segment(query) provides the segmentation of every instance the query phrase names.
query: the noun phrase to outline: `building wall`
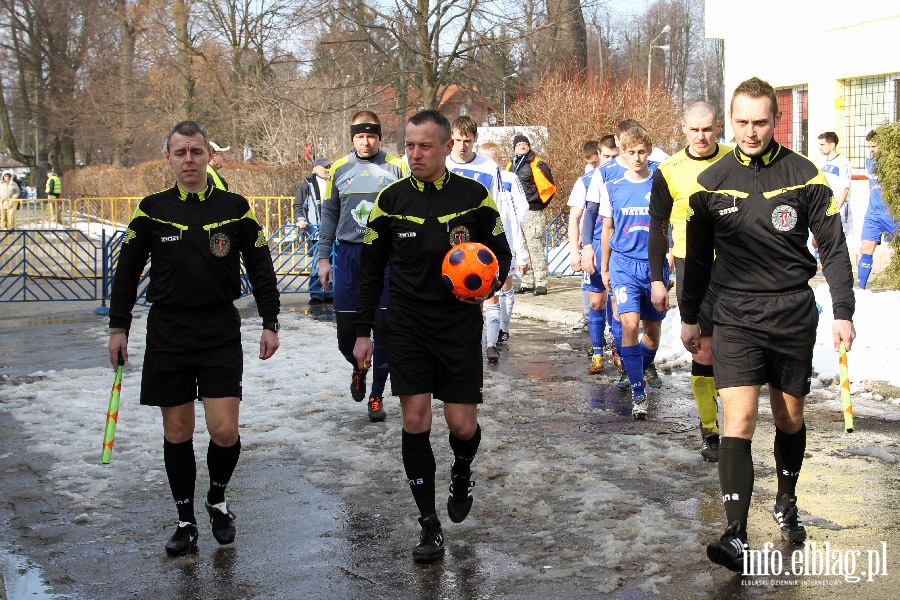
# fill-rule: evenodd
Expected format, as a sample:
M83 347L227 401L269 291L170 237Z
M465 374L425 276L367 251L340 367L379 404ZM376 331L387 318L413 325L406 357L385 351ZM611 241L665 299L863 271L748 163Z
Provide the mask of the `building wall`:
M852 2L833 0L759 0L741 5L727 0L706 0L705 37L724 38L726 102L730 101L731 93L740 82L755 75L766 80L777 89L790 87L806 89L808 105L808 154L815 163L822 164L816 138L823 131L835 131L842 140L838 149L860 167L867 153L864 141L865 133L883 122L857 122L854 127L848 127L847 102L860 101L845 98L845 79L896 74L900 80L900 53L896 50L900 34L900 3L881 0L859 0ZM851 191L851 209L855 219L854 233L848 241L852 251L859 243L859 230L867 203L868 191L864 181L854 181ZM900 86L889 80L891 98L900 93ZM726 117L724 137L731 140L733 132ZM858 177L865 173L861 168L853 172ZM795 134L793 143L800 143Z

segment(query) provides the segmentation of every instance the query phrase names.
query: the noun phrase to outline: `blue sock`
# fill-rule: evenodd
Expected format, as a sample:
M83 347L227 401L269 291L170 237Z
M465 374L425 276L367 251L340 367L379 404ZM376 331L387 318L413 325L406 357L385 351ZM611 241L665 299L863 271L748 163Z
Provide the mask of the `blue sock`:
M633 346L622 346L620 354L623 366L628 376L635 399L645 395L643 368L643 361L641 349L639 345Z
M869 254L861 254L858 265L858 287L862 289L866 289L867 281L872 271L873 261L873 255Z
M643 363L645 367L650 365L654 363L657 350L650 350L641 340L639 344L643 360Z
M605 321L605 311L597 311L590 308L588 316L588 327L593 353L602 355L605 342L604 335L606 322Z
M374 345L372 361L372 369L373 373L372 378L371 387L369 395L375 397L383 397L385 385L389 374L388 360L387 341L379 336L374 338Z
M610 328L613 336L614 344L617 353L622 357L622 327L621 322L613 318L610 322Z

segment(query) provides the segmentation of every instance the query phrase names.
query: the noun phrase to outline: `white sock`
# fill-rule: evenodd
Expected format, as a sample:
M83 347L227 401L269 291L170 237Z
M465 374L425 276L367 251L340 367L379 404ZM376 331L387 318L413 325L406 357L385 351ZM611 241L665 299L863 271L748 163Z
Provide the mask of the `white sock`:
M590 309L590 291L588 290L582 289L583 316L588 316Z
M500 291L500 300L499 304L501 312L500 321L501 322L500 329L504 331L509 332L511 316L515 302L515 293L511 288L509 291Z
M499 336L501 316L500 304L485 304L485 320L487 331L487 340L486 342L488 346L496 346Z

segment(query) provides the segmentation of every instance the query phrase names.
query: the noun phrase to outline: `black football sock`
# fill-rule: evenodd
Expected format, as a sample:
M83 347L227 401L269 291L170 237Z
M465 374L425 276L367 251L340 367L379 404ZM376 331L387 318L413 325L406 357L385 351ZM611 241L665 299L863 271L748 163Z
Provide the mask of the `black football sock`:
M746 532L746 527L754 481L754 475L751 451L751 440L733 437L722 437L720 442L718 467L723 503L728 524L738 520L741 524L741 531Z
M806 430L805 422L795 434L788 434L776 427L774 442L774 455L777 474L778 491L776 497L777 502L784 493L796 498L796 485L801 469L806 447Z
M466 474L470 473L470 467L479 447L481 439L481 426L477 425L476 430L472 437L467 440L463 440L457 437L451 432L449 435L449 444L454 453L454 462L452 468L453 474Z
M402 456L407 478L417 506L422 516L436 513L435 494L435 479L436 463L430 441L430 430L422 433L412 434L402 430Z
M210 488L207 495L207 502L212 505L225 501L225 490L236 467L239 458L241 446L240 437L234 445L227 447L220 447L210 439L207 455L207 463L210 479Z
M196 475L196 464L193 447L193 439L180 443L172 443L164 438L164 463L171 491L178 513L179 520L196 524L193 505Z

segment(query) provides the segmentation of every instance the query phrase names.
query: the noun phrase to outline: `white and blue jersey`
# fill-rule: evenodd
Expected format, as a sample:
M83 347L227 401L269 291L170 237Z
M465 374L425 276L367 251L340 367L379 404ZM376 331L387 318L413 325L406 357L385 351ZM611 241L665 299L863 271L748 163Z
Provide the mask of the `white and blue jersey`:
M882 199L881 187L876 170L876 160L872 157L867 157L865 163L865 167L868 178L869 190L869 205L868 209L872 211L877 211L886 212L886 208Z
M593 170L596 176L592 178L587 190L583 231L584 245L593 241L599 242L601 238L603 225L602 215L599 214L599 206L604 188L606 183L622 178L628 170L627 166L620 162L618 157ZM652 172L656 170L660 163L655 161L648 161L648 167ZM588 237L588 223L591 223L590 237Z
M445 164L448 170L452 172L477 181L486 187L490 192L493 198L498 198L501 192L500 181L497 164L487 157L476 153L470 161L463 163L458 162L453 159L452 155L447 156Z
M624 174L616 179L607 182L601 191L599 214L605 218L612 218L614 226L614 233L609 243L613 251L633 260L647 260L647 250L649 238L649 207L652 184L652 170L650 176L640 181L631 181Z
M868 157L865 164L869 182L869 204L865 216L860 238L864 241L873 241L880 244L884 234L890 238L898 231L898 225L889 214L882 200L882 190L876 170L877 166L874 157Z
M614 232L610 240L611 255L609 264L611 285L619 313L638 312L643 320L652 321L662 320L665 314L658 311L652 306L648 249L650 230L649 208L653 177L651 172L648 177L639 181L629 180L625 174L605 184L602 189L599 210L602 217L612 219ZM664 279L668 278L667 264L664 268Z

